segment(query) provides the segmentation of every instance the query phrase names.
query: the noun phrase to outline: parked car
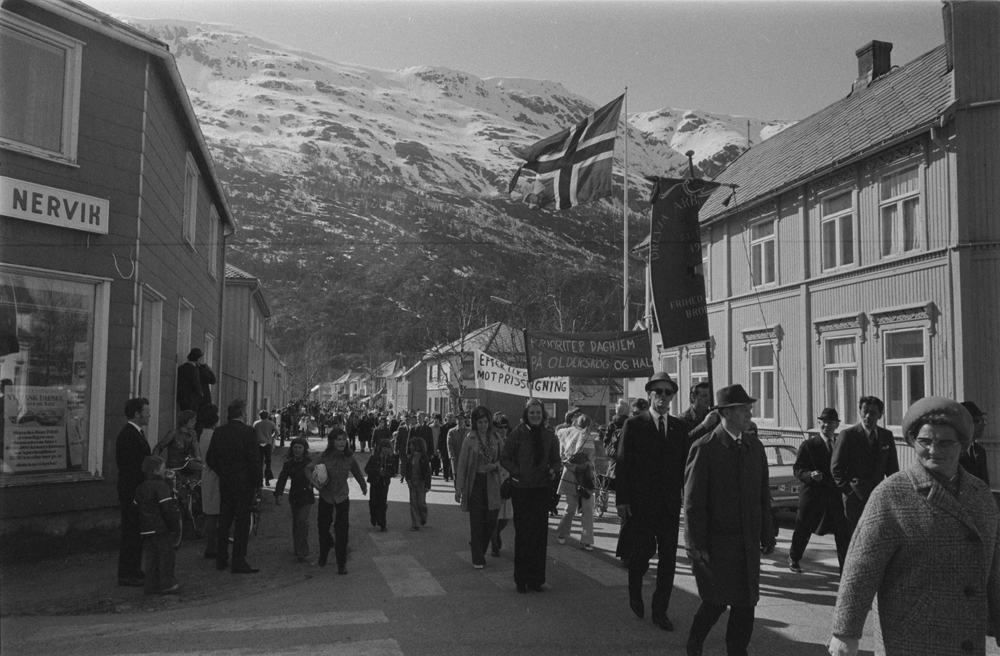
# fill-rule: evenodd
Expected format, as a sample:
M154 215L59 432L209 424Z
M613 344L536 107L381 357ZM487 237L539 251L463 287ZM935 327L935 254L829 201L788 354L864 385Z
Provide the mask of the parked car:
M764 444L765 451L769 468L769 481L772 510L787 509L796 512L798 503L798 495L801 483L793 474L793 467L797 453L797 449L791 445L783 444Z

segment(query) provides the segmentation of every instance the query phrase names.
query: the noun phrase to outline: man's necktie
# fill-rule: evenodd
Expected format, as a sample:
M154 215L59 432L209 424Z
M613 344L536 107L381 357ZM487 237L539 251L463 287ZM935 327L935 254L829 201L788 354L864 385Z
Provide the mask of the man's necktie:
M664 418L660 415L658 425L658 430L660 438L665 439L666 436Z

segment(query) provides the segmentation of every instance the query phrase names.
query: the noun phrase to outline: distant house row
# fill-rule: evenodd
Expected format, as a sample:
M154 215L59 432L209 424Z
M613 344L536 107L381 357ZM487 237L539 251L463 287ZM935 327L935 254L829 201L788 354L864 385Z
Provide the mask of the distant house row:
M211 396L222 408L236 397L246 398L252 410L284 403L288 394L285 366L265 336L269 312L259 281L226 263L226 239L238 228L173 58L166 45L75 0L23 0L0 9L0 51L5 59L0 86L4 92L0 142L0 375L4 383L0 508L4 532L26 524L66 527L116 521L115 440L124 423L123 408L128 397L143 396L151 400L151 419L145 435L152 445L176 424L176 371L193 347L201 349L218 379Z

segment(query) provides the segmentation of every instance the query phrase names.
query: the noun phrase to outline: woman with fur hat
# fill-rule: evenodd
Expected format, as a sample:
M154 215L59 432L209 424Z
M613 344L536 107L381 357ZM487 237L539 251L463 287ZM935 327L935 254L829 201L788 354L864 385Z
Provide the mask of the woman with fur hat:
M875 654L890 656L941 656L951 654L986 654L986 635L1000 636L1000 514L987 485L961 468L958 460L973 438L973 422L970 413L956 401L941 397L926 397L911 405L902 421L904 439L914 449L915 463L882 481L872 492L850 544L839 590L829 650L833 656L852 656L858 652L858 643L874 597L878 596L878 621L875 632Z
M315 502L315 498L307 468L311 462L308 441L303 437L296 437L292 441L281 471L278 476L274 493L275 505L279 505L281 497L284 492L286 481L290 483L289 492L289 506L291 511L292 523L293 549L299 563L309 563L308 528L311 509Z

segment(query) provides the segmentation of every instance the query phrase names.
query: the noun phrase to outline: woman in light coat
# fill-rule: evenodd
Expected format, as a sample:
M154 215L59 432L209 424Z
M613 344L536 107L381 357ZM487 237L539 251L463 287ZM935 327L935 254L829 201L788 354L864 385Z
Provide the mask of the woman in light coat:
M503 441L492 425L490 410L480 405L472 411L471 417L473 429L463 441L456 471L456 484L455 499L469 515L473 567L481 570L485 565L485 554L496 529L498 513L501 505L500 492L499 459Z
M202 501L202 510L205 516L205 528L206 548L204 554L205 558L215 559L217 549L216 542L221 500L218 474L205 463L202 469L201 481ZM203 427L199 438L199 450L203 453L207 453L216 426L219 420L218 406L210 404L201 408L198 413L197 424Z
M559 432L561 456L563 464L563 472L557 493L565 496L567 503L567 509L557 528L557 540L561 545L565 543L572 530L572 523L578 508L582 509L580 542L584 550L593 550L594 532L593 512L594 514L593 484L596 479L596 459L598 444L591 431L590 418L581 412L575 418L571 427L563 429ZM589 488L582 495L579 487L583 481L589 481ZM600 444L601 456L604 452L603 443Z
M969 446L974 428L970 413L957 402L943 397L925 397L911 406L903 420L903 434L916 453L916 463L882 481L871 494L850 544L839 590L829 650L834 656L856 655L865 620L876 596L879 622L875 626L875 654L889 656L942 656L986 653L986 632L1000 637L1000 514L988 486L958 466L961 451Z

